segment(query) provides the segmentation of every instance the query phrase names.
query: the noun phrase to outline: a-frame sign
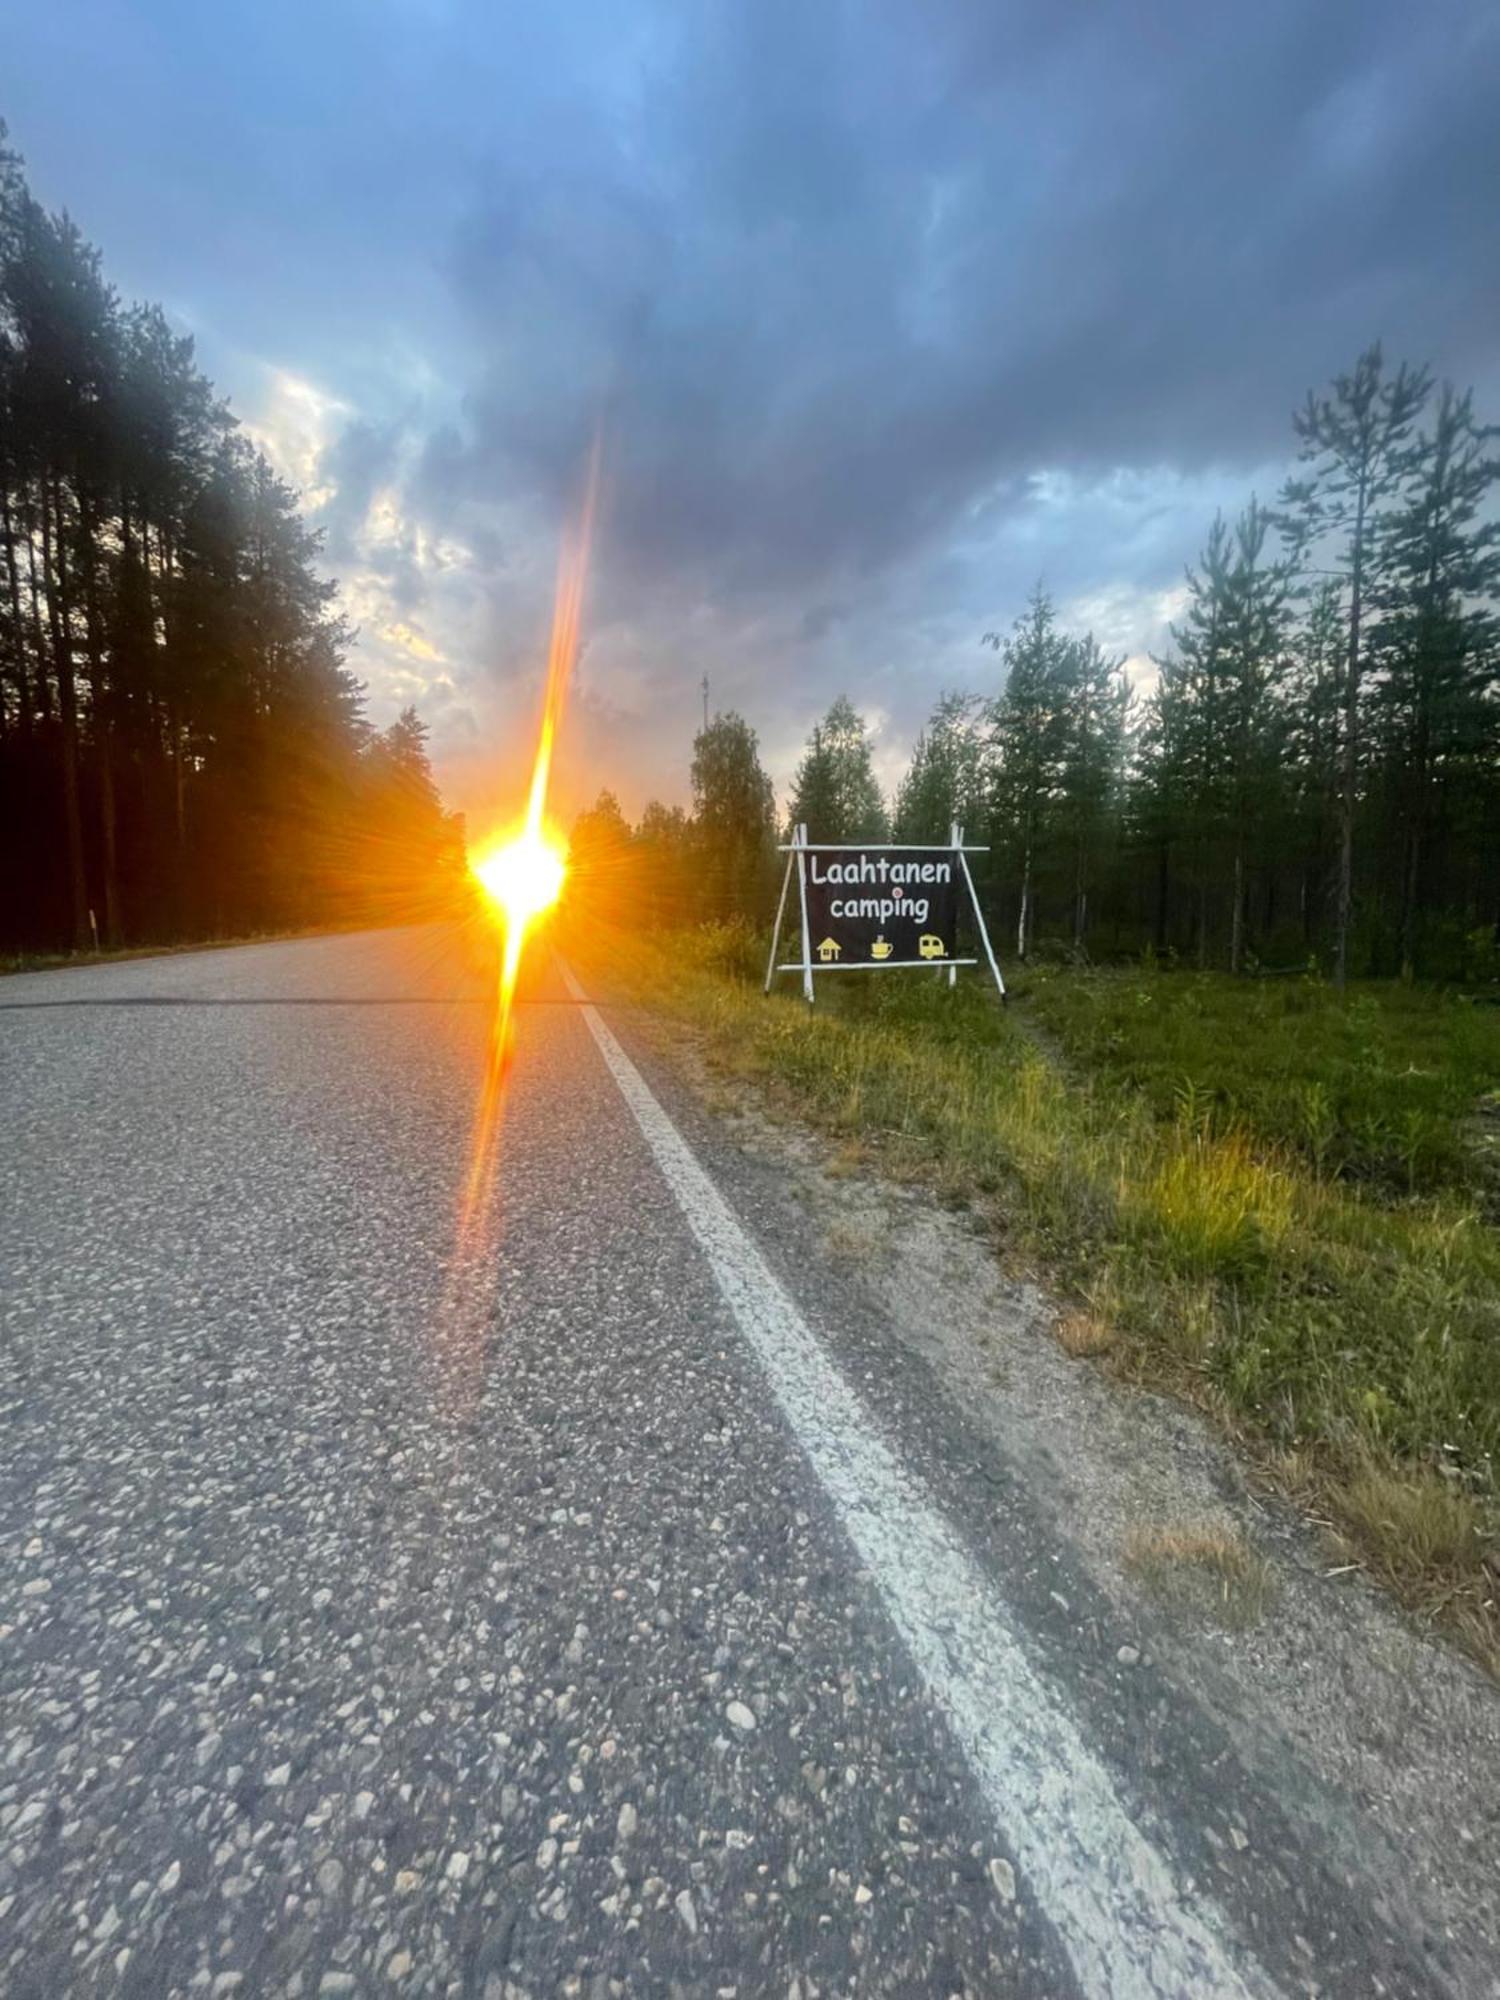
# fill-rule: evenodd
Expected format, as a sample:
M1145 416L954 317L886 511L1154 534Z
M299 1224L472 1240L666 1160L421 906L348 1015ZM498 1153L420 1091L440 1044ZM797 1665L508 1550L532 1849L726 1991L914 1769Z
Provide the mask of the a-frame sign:
M765 981L767 994L778 972L801 972L806 1001L814 1002L814 970L843 971L946 966L952 986L959 966L978 964L977 958L957 955L957 920L965 894L988 966L1003 1001L1005 992L967 860L967 854L987 850L965 845L961 826L952 825L948 845L811 843L802 824L782 850L787 856ZM799 887L801 959L777 963L782 929L794 871Z

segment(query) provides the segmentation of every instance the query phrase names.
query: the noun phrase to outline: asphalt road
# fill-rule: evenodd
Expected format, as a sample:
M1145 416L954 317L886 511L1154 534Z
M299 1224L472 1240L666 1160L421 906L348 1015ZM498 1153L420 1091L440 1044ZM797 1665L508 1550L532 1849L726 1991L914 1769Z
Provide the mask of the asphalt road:
M1437 1953L1307 1844L1294 1811L1236 1763L1217 1720L1160 1683L1029 1514L1024 1488L849 1289L764 1178L640 1050L628 1015L597 1014L550 971L527 994L493 1209L463 1236L458 1219L486 1029L485 970L446 932L314 940L28 976L0 984L0 1268L0 1988L8 1995L642 1995L1390 1995L1448 1992Z

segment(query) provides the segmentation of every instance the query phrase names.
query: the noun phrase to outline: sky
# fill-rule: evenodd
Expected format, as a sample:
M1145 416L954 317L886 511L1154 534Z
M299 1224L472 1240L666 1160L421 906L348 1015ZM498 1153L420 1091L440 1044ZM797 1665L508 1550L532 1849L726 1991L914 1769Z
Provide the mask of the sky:
M313 0L70 0L13 12L6 29L0 108L41 200L74 213L124 295L160 301L324 532L324 561L360 634L351 659L379 723L417 703L446 793L478 827L512 809L536 714L560 541L579 500L591 436L603 432L604 477L581 655L559 779L565 812L608 784L632 814L652 795L684 804L705 673L712 708L746 715L782 798L810 725L843 692L872 719L880 775L893 786L924 717L945 688L998 691L999 661L983 644L1044 583L1069 629L1091 629L1147 680L1214 512L1275 494L1293 450L1291 410L1373 340L1477 390L1481 413L1500 420L1500 13L1489 0L1264 0L1253 8L1193 0L679 0Z

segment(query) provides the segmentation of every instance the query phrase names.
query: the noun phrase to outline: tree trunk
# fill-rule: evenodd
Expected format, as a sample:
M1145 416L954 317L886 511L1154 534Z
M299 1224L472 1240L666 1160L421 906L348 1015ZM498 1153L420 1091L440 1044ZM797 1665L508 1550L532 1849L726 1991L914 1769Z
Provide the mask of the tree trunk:
M169 723L171 739L174 800L174 822L179 860L185 855L187 842L185 797L186 777L183 749L183 730L174 703L169 707Z
M15 656L19 709L19 732L23 739L30 737L33 721L33 696L27 662L16 547L14 520L8 489L0 488L0 535L3 539L7 584L15 642Z
M1358 764L1358 696L1365 528L1367 504L1366 481L1362 476L1356 514L1352 552L1348 648L1344 692L1344 738L1342 746L1342 778L1339 819L1339 852L1335 944L1335 988L1342 995L1347 982L1349 932L1352 919L1354 822Z
M1017 941L1018 959L1023 963L1027 960L1031 920L1031 899L1032 853L1029 839L1024 854Z
M91 941L79 785L77 696L63 593L63 559L59 523L53 525L44 492L42 520L44 570L48 578L48 610L58 688L63 815L66 846L71 941L74 950L85 950Z
M1082 949L1086 925L1085 857L1083 840L1079 839L1075 864L1074 943L1076 949Z
M1170 879L1169 842L1163 841L1159 844L1158 857L1155 936L1155 943L1158 954L1164 953L1167 948L1169 933L1169 891Z
M1421 843L1421 822L1414 820L1407 825L1406 833L1399 930L1400 977L1409 982L1414 976L1414 944L1417 908Z
M1417 720L1409 750L1411 793L1406 819L1406 836L1399 935L1400 970L1403 979L1409 980L1414 976L1415 938L1420 905L1423 868L1427 858L1426 834L1432 813L1432 725L1426 686L1419 686ZM1430 588L1435 588L1435 580L1430 580Z
M120 934L117 856L117 818L113 763L115 710L114 691L106 686L103 636L94 561L97 528L91 505L82 506L82 530L89 553L84 574L85 612L91 687L91 713L99 771L104 920L104 941L110 948L120 944Z
M1237 975L1242 968L1245 894L1244 885L1244 866L1242 845L1237 841L1233 862L1230 956L1229 967L1231 974Z
M118 893L117 806L114 773L114 755L112 739L106 733L99 743L100 777L100 799L104 877L105 941L110 947L118 946L122 941Z
M31 621L37 671L36 692L39 721L46 722L51 720L52 703L46 668L47 648L43 630L41 610L42 590L37 578L35 544L36 515L34 506L29 508L26 541Z

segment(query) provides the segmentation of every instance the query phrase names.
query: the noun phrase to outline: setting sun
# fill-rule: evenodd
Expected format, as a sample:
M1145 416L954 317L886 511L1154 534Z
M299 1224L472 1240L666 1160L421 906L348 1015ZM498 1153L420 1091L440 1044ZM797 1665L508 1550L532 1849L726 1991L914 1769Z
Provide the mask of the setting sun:
M566 859L563 850L544 832L528 827L518 835L486 851L471 862L471 872L489 898L503 914L508 925L521 929L556 903L566 874Z

